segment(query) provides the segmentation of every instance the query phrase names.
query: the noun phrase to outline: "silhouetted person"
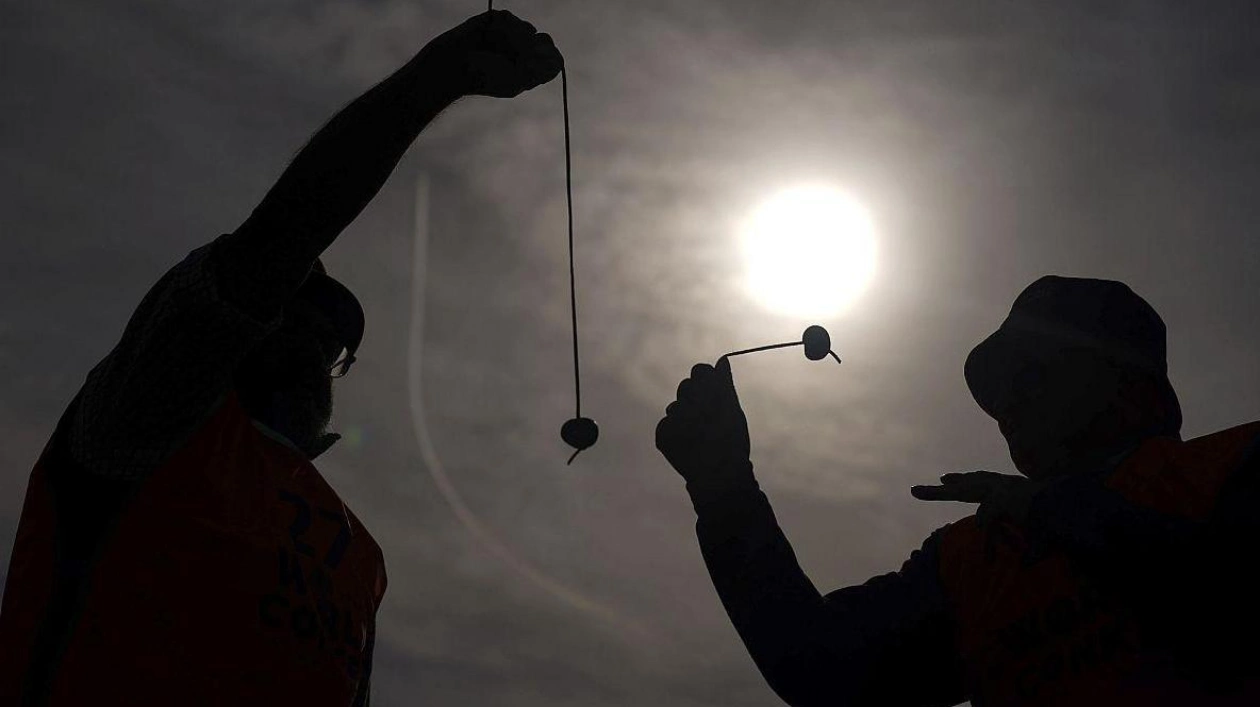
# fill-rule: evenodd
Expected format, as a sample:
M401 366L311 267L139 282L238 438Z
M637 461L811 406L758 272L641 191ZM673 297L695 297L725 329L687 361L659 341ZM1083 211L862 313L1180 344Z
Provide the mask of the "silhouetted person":
M12 556L0 619L0 705L367 705L375 619L387 580L379 546L310 463L339 438L327 430L332 408L332 376L346 373L363 332L363 313L351 292L327 275L317 258L374 197L420 131L444 109L465 95L512 97L556 77L563 62L550 37L505 11L479 15L433 40L403 67L340 111L309 142L240 228L196 249L164 275L143 299L115 348L91 372L63 415L32 472Z
M717 592L745 645L771 687L791 705L953 705L968 699L978 705L1260 705L1256 543L1259 538L1260 422L1182 442L1180 405L1167 377L1164 323L1145 301L1118 282L1046 276L1026 288L999 329L971 352L964 367L967 384L980 406L997 421L1021 477L982 471L942 476L942 485L913 487L916 498L980 503L977 514L937 529L897 571L821 596L802 571L753 475L747 425L725 360L695 366L657 427L657 446L686 482L697 513L699 542Z

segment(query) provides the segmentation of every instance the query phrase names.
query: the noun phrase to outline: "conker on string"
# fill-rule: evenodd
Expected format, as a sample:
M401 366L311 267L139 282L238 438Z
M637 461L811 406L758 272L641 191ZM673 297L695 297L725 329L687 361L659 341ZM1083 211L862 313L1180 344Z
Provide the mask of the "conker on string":
M592 447L599 438L599 429L597 424L594 420L585 417L571 418L563 424L561 431L561 437L568 445L579 451Z
M829 355L831 351L831 344L829 334L826 329L818 325L811 325L803 332L802 341L806 358L812 361L818 361Z
M821 360L830 354L839 364L840 358L830 349L830 338L828 332L820 325L811 325L804 332L801 341L774 344L731 352L723 357L731 357L777 349L798 346L803 346L807 359L814 361Z

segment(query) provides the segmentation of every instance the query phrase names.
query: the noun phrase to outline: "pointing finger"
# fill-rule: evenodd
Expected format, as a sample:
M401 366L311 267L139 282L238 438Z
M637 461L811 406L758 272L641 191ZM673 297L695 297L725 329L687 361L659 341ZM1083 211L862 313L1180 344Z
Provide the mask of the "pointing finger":
M953 485L949 486L928 486L918 485L911 487L911 493L914 498L927 501L952 501L970 503L981 503L989 494L989 489Z
M937 486L915 485L910 490L913 497L919 500L931 501L948 500L954 500L954 495L952 491L942 486Z
M731 398L735 398L738 402L738 397L735 391L735 377L731 376L731 359L724 356L721 358L717 359L717 364L714 369L717 373L717 377L722 383L722 388Z
M723 356L718 361L715 367L715 370L729 380L731 377L731 371L729 357Z
M984 470L975 470L967 472L953 472L942 475L941 479L943 483L953 483L963 481L977 483L1001 483L1020 477Z

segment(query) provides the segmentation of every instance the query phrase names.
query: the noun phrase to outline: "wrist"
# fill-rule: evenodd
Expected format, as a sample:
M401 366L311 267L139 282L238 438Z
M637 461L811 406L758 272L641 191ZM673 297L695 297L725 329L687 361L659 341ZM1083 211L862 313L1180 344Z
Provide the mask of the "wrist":
M429 45L416 54L407 66L415 97L434 100L446 106L468 95L468 88L471 84L463 68L465 63L455 58L447 57L440 48Z
M718 514L724 515L752 504L761 496L761 491L753 472L751 461L745 461L739 464L717 469L710 473L693 475L686 480L686 488L697 514L702 517Z

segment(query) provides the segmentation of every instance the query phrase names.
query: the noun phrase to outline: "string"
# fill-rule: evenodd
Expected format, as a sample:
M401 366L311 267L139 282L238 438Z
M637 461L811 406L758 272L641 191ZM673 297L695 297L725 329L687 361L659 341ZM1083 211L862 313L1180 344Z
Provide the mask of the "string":
M567 71L563 66L560 73L562 82L562 95L565 147L566 189L568 224L569 267L570 283L571 319L573 338L573 345L576 419L581 417L581 396L578 341L578 321L577 314L574 257L574 234L572 196L570 128L567 83Z
M567 70L562 66L561 72L563 116L565 148L566 196L569 263L570 299L575 396L575 418L581 418L581 396L578 319L577 314L574 244L574 229L572 187L571 141L567 83ZM488 0L487 12L493 11L493 0ZM569 460L570 464L577 455L576 451Z
M803 342L792 342L788 343L783 343L742 350L729 353L724 356L725 358L758 352L769 350L803 345Z
M769 345L748 349L732 352L724 355L722 358L726 358L764 351L804 345L803 341L792 342ZM834 351L830 350L827 352L838 364L843 362Z
M424 354L427 348L425 317L429 270L430 180L422 171L416 185L414 214L413 257L411 280L411 310L407 354L409 410L414 434L423 464L439 493L458 521L480 547L550 595L571 606L609 623L621 632L636 635L644 640L656 640L641 621L631 621L609 606L602 604L574 587L568 586L533 564L498 536L491 526L481 519L461 494L437 447L429 424L424 389Z

